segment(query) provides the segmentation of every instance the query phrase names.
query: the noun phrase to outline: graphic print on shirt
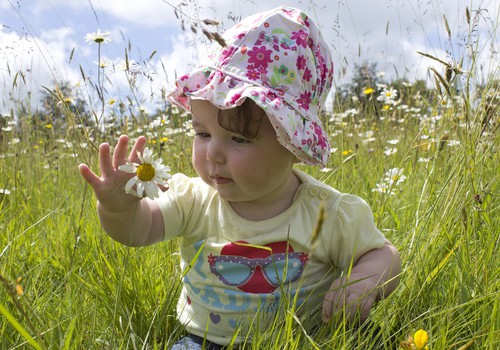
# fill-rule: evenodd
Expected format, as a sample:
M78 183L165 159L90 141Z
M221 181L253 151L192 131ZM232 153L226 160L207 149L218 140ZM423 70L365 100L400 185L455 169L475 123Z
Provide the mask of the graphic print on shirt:
M295 281L300 278L308 259L307 253L294 251L292 246L286 241L275 242L262 246L251 245L244 241L228 242L222 249L219 256L211 254L208 257L208 262L210 267L210 271L223 283L229 286L236 287L243 292L250 293L268 294L273 292L280 286Z

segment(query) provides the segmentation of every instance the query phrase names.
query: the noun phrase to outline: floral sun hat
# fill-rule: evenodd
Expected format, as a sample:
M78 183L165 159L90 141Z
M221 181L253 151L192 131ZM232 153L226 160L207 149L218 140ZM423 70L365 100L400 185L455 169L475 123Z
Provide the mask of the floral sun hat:
M176 82L176 89L170 93L169 100L190 112L189 99L207 100L221 109L229 109L241 105L246 98L250 98L265 111L276 131L279 142L295 155L299 160L308 164L326 166L330 152L328 136L322 125L319 115L332 85L333 65L330 52L320 33L319 29L304 12L293 8L279 7L271 11L259 13L244 19L222 35L228 46L218 49L209 65L200 67L192 72L179 78Z

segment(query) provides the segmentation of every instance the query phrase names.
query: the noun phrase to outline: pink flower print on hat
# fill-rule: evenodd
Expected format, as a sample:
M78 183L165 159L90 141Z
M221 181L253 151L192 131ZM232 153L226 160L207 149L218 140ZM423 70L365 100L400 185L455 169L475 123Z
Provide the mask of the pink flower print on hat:
M248 52L248 57L249 55L250 59L248 59L249 66L246 67L257 68L261 67L265 70L268 66L268 64L273 62L273 60L271 60L271 55L272 51L267 49L264 45L260 47L256 47L252 48L252 50Z
M333 65L330 52L317 27L307 14L298 9L279 7L271 11L259 13L244 19L223 34L227 46L216 51L210 64L199 68L176 81L176 89L169 94L170 100L189 111L189 99L206 99L222 110L240 106L246 98L250 98L265 111L275 129L279 142L295 155L298 159L308 164L326 166L330 152L328 137L319 117L331 87L333 75Z

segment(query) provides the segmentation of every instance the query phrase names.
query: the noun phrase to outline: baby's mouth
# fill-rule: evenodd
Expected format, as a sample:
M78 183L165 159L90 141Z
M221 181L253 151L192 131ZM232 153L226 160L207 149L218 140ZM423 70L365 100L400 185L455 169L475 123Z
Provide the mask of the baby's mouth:
M230 183L234 181L230 178L223 177L221 176L215 175L213 176L209 176L209 180L216 186L222 186Z

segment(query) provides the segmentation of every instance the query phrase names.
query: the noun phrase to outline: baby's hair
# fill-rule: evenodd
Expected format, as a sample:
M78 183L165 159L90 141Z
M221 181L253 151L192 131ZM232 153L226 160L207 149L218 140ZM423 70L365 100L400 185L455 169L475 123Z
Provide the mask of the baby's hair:
M218 117L218 124L225 129L239 134L245 137L251 138L255 138L259 131L263 118L267 116L264 110L254 103L251 99L247 98L240 106L226 110L219 110Z

